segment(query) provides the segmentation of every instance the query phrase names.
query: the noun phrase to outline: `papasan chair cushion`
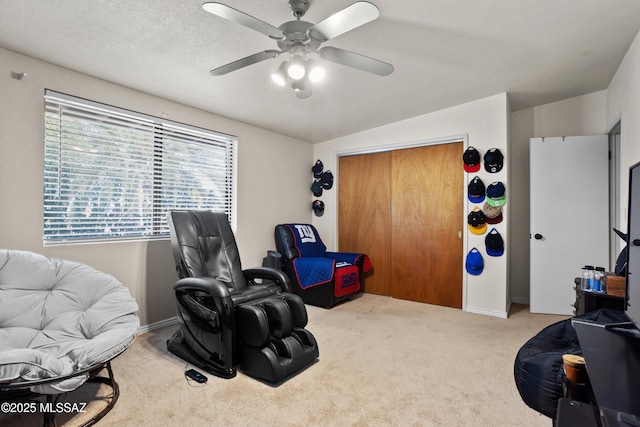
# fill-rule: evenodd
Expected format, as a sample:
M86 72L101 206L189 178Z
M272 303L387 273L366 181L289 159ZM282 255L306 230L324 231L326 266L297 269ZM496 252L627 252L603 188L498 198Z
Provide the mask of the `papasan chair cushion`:
M531 408L553 419L556 418L558 400L563 397L563 367L562 354L569 354L582 355L576 332L571 323L571 319L566 319L546 327L524 344L517 354L514 365L514 374L516 385L523 401ZM626 321L626 317L622 311L600 309L575 317L579 319L585 319L604 324Z
M138 306L127 288L115 278L86 265L64 260L50 259L32 252L1 249L0 254L0 384L32 381L68 377L59 381L50 381L30 387L32 392L44 394L56 394L74 390L87 380L88 374L69 376L107 362L127 348L135 338L139 327Z

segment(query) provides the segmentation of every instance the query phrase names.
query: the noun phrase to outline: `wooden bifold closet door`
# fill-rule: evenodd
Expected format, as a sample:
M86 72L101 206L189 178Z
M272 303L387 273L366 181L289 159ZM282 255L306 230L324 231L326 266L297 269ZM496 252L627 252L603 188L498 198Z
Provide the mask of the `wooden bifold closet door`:
M339 158L339 250L368 253L375 270L365 281L365 292L458 308L462 307L462 255L463 197L462 142L457 142Z

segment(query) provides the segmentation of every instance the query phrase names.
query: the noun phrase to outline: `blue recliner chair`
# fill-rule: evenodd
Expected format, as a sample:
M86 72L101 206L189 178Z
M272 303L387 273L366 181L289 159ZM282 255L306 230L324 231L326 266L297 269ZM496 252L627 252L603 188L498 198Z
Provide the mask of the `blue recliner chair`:
M275 238L276 248L282 257L282 268L291 281L293 293L300 295L304 302L325 308L329 308L342 301L353 297L361 291L361 281L364 275L372 270L372 265L368 255L359 253L328 252L315 227L310 224L280 224L275 227Z

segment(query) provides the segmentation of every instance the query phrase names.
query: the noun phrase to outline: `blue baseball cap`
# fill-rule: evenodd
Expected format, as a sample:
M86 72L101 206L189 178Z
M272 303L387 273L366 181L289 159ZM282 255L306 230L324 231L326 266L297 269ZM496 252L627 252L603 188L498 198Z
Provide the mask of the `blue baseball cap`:
M469 251L467 255L465 264L467 272L472 275L479 275L482 273L484 266L484 262L481 253L474 247Z

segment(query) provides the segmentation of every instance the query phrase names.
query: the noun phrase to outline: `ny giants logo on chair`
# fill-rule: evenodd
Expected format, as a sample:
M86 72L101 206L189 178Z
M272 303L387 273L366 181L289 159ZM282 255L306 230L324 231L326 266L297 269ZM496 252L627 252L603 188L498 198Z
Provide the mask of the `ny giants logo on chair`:
M294 225L297 230L300 237L301 244L302 243L314 243L316 242L316 238L312 228L308 225L303 225L297 224L299 225Z
M340 284L340 288L348 288L354 286L359 285L358 280L358 276L357 272L351 272L353 273L349 273L342 276L342 280Z

